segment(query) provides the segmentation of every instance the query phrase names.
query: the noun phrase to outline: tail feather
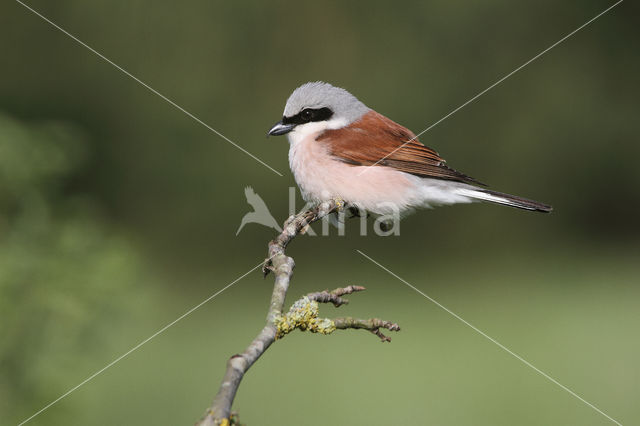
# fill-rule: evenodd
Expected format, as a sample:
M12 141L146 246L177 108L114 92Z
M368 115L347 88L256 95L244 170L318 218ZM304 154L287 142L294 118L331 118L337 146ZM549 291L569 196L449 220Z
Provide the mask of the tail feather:
M459 188L456 192L467 197L478 200L486 201L518 208L533 211L545 212L546 213L551 212L553 208L549 205L543 203L513 195L490 190L470 187L471 188Z

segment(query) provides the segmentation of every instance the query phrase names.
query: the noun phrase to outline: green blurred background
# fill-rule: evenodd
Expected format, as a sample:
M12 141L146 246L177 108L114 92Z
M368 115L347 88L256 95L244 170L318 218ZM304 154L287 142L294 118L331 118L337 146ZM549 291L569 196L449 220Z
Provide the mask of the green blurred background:
M0 6L2 68L0 82L0 424L17 424L261 261L274 231L250 224L235 236L241 218L249 209L242 188L251 184L280 222L288 215L288 187L295 184L287 166L288 144L284 138L265 138L265 131L280 117L287 95L300 83L321 79L347 88L372 108L419 132L613 3L604 1L542 2L477 1L385 2L191 2L31 0L28 4L284 174L274 174L18 4L9 0ZM545 201L556 207L551 216L488 205L466 205L421 212L402 221L400 237L358 236L355 224L344 238L300 238L288 249L298 265L289 301L307 292L354 283L368 286L344 308L322 307L323 315L377 316L399 322L404 329L387 345L365 332L342 332L327 337L295 333L273 346L245 377L234 406L248 425L372 425L405 424L470 425L605 425L609 421L356 253L359 248L624 424L640 424L640 287L640 195L638 95L638 5L627 1L421 137L422 142L437 149L454 166L499 190ZM192 424L204 411L217 389L227 357L242 350L263 325L272 284L256 271L31 421L32 425Z

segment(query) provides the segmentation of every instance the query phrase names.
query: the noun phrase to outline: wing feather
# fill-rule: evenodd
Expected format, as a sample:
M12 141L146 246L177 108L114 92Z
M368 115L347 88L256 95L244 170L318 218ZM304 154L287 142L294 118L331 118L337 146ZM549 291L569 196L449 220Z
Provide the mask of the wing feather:
M396 123L384 116L374 111L369 111L359 120L344 128L324 131L316 140L326 145L331 155L348 164L362 166L376 166L391 167L397 170L422 177L450 180L479 185L485 185L476 180L447 166L445 161L437 152L418 141L410 130Z

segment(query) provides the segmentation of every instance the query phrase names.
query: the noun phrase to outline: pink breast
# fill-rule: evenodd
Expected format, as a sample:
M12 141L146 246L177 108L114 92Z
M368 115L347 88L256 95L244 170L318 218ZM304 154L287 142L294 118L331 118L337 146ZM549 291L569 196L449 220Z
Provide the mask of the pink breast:
M417 202L419 181L414 177L387 167L377 166L370 167L362 166L353 166L335 159L329 155L324 146L316 141L317 134L313 134L291 145L289 156L291 169L306 201L317 201L332 198L339 198L347 202L373 212L378 211L380 203L394 203L401 211Z

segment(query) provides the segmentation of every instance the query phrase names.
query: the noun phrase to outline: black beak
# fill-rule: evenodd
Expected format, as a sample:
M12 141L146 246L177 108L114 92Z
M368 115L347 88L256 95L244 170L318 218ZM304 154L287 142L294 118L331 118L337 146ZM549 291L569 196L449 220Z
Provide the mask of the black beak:
M279 121L270 129L267 135L267 136L271 135L275 136L287 134L293 130L295 126L295 124L283 124L282 121Z

